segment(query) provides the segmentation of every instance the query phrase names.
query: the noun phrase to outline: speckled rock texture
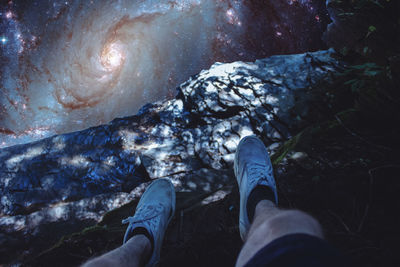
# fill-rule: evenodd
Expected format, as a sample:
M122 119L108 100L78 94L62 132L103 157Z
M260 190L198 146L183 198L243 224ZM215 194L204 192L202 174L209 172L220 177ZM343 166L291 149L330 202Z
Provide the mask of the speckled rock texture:
M147 104L134 116L114 120L108 124L77 132L56 136L33 143L11 147L0 150L0 241L1 253L7 253L7 249L16 248L23 250L29 249L31 242L47 244L63 235L99 221L103 214L139 197L144 188L153 179L167 177L173 181L177 191L189 191L212 192L234 179L231 174L234 154L239 140L245 136L255 134L260 136L272 154L280 144L298 132L315 110L312 104L317 96L324 95L325 85L333 82L334 74L343 67L335 58L332 50L295 55L275 56L251 63L237 62L226 64L217 63L182 84L175 99Z

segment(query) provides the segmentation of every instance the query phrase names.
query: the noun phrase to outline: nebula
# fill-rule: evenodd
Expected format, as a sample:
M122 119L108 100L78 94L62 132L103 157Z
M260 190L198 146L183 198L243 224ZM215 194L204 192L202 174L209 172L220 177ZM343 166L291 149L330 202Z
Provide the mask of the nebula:
M108 122L117 117L133 115L146 103L174 97L176 86L215 62L249 61L275 54L284 54L317 50L324 47L321 37L329 19L322 1L300 0L275 1L257 0L183 0L179 1L163 0L97 0L49 1L10 1L0 6L1 23L0 28L0 75L0 147L32 141L55 134L78 130Z

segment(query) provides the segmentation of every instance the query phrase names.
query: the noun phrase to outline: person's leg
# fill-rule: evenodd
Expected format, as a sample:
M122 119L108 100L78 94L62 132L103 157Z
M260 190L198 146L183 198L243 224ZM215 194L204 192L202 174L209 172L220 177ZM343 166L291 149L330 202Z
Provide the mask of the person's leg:
M126 266L136 267L143 266L148 261L151 254L151 243L149 239L144 235L135 235L126 242L126 243L119 247L101 256L89 261L82 266L87 267L95 267L110 266L114 267L119 266L123 267Z
M312 217L303 212L296 210L282 210L276 207L274 202L267 200L262 200L256 205L254 219L249 230L245 238L245 243L239 255L236 266L243 266L259 251L268 244L277 239L286 235L298 233L308 234L314 236L322 238L323 237L322 230L318 222Z
M159 260L161 247L166 229L175 212L175 192L174 187L168 179L157 179L148 187L142 196L136 208L135 215L122 221L129 224L125 234L122 246L101 256L87 262L84 266L152 266L156 265Z
M277 191L272 169L272 165L266 149L263 143L253 135L242 139L239 144L235 156L234 169L239 187L240 195L240 206L239 223L240 235L245 243L239 255L236 266L244 266L258 252L268 244L282 237L294 234L305 234L311 236L322 238L323 234L320 225L315 219L303 212L295 210L282 210L277 207L278 200Z

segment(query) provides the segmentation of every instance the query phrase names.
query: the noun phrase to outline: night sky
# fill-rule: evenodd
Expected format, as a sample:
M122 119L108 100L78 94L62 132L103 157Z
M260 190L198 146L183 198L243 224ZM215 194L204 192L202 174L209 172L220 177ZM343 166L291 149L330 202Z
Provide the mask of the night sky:
M55 134L78 130L108 122L114 118L135 114L144 103L176 96L175 87L203 69L209 68L214 62L249 61L275 54L297 53L325 48L320 36L329 21L322 1L303 0L249 1L211 0L156 1L152 0L66 0L16 1L1 2L0 8L0 147L32 141Z

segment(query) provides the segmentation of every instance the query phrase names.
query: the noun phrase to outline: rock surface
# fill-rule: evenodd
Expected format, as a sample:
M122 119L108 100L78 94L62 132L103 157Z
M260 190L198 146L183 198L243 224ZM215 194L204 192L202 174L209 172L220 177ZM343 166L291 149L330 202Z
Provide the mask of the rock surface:
M298 132L309 118L317 115L312 104L316 97L324 94L325 84L332 83L334 73L341 69L342 64L334 58L332 50L297 55L275 56L251 63L236 62L228 64L217 63L182 84L175 99L145 105L136 116L112 120L109 124L77 132L56 136L33 143L0 150L0 189L1 193L0 212L0 229L1 259L9 258L11 252L26 251L34 241L37 248L47 246L65 234L75 231L100 220L105 213L139 197L149 180L164 177L170 178L178 191L214 192L230 181L230 171L236 147L240 139L247 135L256 134L261 137L272 154L282 142Z

